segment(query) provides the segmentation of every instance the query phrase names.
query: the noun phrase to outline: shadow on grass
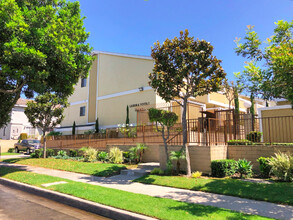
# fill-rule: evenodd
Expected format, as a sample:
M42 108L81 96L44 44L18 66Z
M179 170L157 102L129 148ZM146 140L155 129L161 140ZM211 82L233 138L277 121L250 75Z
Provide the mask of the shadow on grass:
M20 168L22 167L17 168L6 166L0 166L0 177L3 177L8 174L16 172L25 171Z
M97 171L92 174L92 175L100 177L108 177L118 175L120 174L120 171L126 169L126 167L122 166L113 165L108 167L107 168L100 171Z
M12 158L10 159L5 159L1 162L12 163L16 163L20 161L23 161L31 158Z
M187 213L191 215L196 218L201 217L208 217L208 216L212 219L216 217L212 215L214 214L218 217L216 218L223 217L220 219L233 220L241 220L248 219L248 217L252 218L253 220L253 216L249 216L242 213L236 212L230 211L232 210L226 210L232 214L230 215L235 215L233 216L226 216L227 213L223 213L222 217L219 211L219 208L214 207L210 206L197 205L197 204L184 203L184 205L182 205L174 207L169 207L170 210L182 211Z

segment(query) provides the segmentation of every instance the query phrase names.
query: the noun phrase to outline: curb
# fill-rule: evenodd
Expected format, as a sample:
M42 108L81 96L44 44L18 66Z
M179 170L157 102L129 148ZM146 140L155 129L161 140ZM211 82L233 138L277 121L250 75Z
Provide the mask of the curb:
M150 217L135 213L123 210L108 206L93 202L69 195L37 187L22 183L7 179L0 177L0 184L16 189L52 200L66 205L76 208L112 219L123 220L154 220L155 218Z

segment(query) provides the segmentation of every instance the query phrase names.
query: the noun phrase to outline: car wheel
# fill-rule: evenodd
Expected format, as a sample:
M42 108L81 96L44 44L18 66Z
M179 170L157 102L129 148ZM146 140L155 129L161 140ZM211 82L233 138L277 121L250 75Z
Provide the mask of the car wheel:
M16 146L15 151L15 153L19 153L19 150Z
M30 149L28 148L26 152L28 156L29 154L30 156Z

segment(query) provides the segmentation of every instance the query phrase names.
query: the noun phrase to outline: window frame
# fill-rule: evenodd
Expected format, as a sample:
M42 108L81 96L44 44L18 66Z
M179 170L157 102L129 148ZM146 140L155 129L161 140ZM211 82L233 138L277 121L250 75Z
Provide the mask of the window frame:
M85 116L86 110L86 106L81 106L80 109L80 117L81 117ZM84 109L84 110L83 111L83 109Z
M81 88L83 88L87 86L87 78L82 78L81 81Z

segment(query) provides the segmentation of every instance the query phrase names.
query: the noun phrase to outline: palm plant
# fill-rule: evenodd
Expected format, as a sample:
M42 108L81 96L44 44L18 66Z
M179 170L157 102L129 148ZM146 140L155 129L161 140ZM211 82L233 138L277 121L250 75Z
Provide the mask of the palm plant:
M182 150L178 151L171 151L170 154L170 160L176 160L177 169L178 175L180 171L180 159L186 159L186 156L184 151Z

